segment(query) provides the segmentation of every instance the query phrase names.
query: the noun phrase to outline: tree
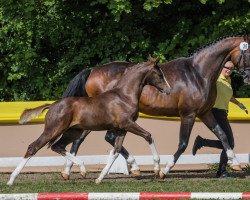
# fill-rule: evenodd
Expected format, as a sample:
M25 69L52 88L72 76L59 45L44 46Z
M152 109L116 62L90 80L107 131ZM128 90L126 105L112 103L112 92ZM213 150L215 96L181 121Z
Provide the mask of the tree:
M123 60L137 62L144 60L150 52L153 56L159 56L163 62L192 53L195 49L221 36L241 33L245 30L249 31L250 19L249 2L245 0L239 1L228 0L224 1L220 0L199 0L184 1L180 0L146 0L142 1L122 0L96 0L92 1L70 0L17 0L2 0L0 4L0 21L1 25L0 34L0 101L37 100L52 100L60 98L68 83L76 74L84 68L93 66L115 60ZM238 96L250 97L249 87L239 87Z

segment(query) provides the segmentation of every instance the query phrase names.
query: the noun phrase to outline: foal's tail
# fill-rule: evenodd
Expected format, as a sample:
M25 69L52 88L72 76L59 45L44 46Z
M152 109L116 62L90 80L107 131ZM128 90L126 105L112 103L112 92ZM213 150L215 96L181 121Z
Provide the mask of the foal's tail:
M19 124L23 124L29 121L35 117L39 116L44 110L49 108L51 104L46 104L35 108L29 109L25 109L21 115L19 120Z
M88 78L90 74L92 69L88 68L87 68L83 70L72 79L67 87L67 88L64 93L62 97L64 98L67 97L76 96L81 97L88 96L86 91L85 89L85 85Z

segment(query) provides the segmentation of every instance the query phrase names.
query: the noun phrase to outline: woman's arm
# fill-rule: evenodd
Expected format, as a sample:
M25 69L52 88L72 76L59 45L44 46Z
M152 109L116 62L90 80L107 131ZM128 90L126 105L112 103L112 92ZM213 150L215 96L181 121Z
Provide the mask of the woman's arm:
M236 99L234 99L236 98L232 96L230 100L231 102L239 106L240 108L246 112L247 115L248 113L248 111L246 107Z

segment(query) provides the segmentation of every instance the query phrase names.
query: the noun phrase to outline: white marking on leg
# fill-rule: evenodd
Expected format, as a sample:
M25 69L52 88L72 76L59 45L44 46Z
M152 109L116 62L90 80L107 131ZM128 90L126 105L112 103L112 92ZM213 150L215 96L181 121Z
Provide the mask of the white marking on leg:
M110 152L106 166L105 166L97 179L96 178L96 183L100 183L105 176L106 176L110 169L112 165L116 159L119 155L119 153L115 153L114 155L114 150L113 148Z
M229 162L233 163L230 165L240 165L233 151L233 150L230 149L226 151L229 161Z
M235 155L232 149L228 149L226 152L227 155L229 160L232 161L235 157Z
M68 152L67 151L65 157L70 160L74 163L80 167L80 171L84 173L86 173L86 171L83 161L82 161L75 156Z
M11 185L15 182L14 181L21 171L31 157L27 157L29 158L23 158L21 162L20 162L16 168L12 173L8 182L7 185Z
M156 149L156 147L154 141L154 140L151 141L153 142L149 145L153 156L154 164L154 170L160 170L160 158Z
M131 155L129 155L129 156L126 161L127 161L128 165L132 166L131 167L131 171L137 170L141 170L140 169L136 162L135 158Z
M65 167L62 173L69 175L72 167L73 166L73 162L72 161L67 159L65 165Z
M66 158L65 167L62 173L69 175L72 167L73 166L73 162L71 160L67 159ZM77 154L73 153L71 154L74 156Z
M166 168L160 170L166 175L175 164L174 161L174 157L173 154L167 163Z

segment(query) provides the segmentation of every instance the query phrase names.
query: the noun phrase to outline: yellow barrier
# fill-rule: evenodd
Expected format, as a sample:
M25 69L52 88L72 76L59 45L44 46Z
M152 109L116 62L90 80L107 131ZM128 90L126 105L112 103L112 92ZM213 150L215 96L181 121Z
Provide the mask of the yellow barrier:
M27 108L33 108L42 105L46 103L52 103L55 101L31 101L29 102L0 102L0 123L3 124L18 123L19 118L23 110ZM229 120L246 121L250 121L250 114L247 114L237 106L234 104L230 103L229 108ZM165 119L170 120L179 120L179 118L177 117L154 116L151 116L140 113L140 117L155 118ZM238 100L244 104L250 113L250 98L238 98ZM44 122L45 112L40 116L34 119L30 122Z
M2 124L15 123L13 124L18 123L20 116L24 109L29 108L34 108L38 106L42 105L46 103L52 103L55 101L31 101L29 102L0 102L0 123ZM44 122L45 112L43 114L38 117L33 119L31 122Z

